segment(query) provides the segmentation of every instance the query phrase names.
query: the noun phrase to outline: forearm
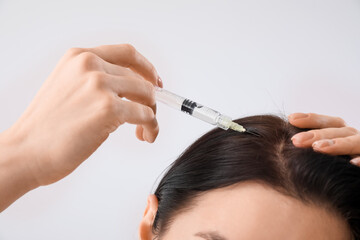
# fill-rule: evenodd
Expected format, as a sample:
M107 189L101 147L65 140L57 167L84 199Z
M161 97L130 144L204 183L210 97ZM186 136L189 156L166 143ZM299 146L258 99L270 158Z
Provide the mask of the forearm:
M6 131L0 134L0 213L4 210L15 201L23 195L36 187L34 179L31 175L27 165L28 157L26 152L22 148L21 144L9 136Z

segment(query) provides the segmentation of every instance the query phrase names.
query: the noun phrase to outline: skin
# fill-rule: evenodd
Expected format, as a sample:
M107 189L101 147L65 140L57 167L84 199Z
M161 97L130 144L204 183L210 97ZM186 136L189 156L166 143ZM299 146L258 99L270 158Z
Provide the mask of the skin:
M255 182L249 181L225 188L210 191L195 200L195 206L186 211L175 216L174 221L170 224L169 229L159 240L180 240L184 239L193 240L261 240L265 239L274 240L280 239L295 240L311 239L318 240L351 240L352 238L350 230L345 220L331 211L315 205L306 205L302 202L294 198L286 196L263 184ZM158 204L155 196L151 195L148 200L148 204L142 221L139 230L141 240L153 240L156 236L152 234L151 229L154 213L156 213ZM211 234L215 236L212 239Z

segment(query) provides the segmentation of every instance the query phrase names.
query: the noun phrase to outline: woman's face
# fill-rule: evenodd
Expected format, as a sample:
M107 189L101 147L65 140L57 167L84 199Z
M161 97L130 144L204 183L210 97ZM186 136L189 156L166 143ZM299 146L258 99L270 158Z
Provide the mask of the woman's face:
M253 182L245 182L234 186L210 191L202 195L195 201L195 205L189 210L182 212L175 216L174 221L170 224L169 229L160 240L262 240L266 239L277 240L282 239L293 240L302 240L306 239L319 240L352 240L351 233L346 221L329 210L312 205L306 205L302 202L291 197L283 195L269 187L259 183ZM148 206L148 211L151 207L155 213L157 209L157 203L152 206Z

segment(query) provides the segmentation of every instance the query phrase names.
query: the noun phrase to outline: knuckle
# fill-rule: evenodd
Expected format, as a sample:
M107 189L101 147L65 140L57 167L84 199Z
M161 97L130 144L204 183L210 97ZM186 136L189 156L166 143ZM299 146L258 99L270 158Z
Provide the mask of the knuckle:
M150 122L154 120L155 116L155 115L152 109L151 108L146 106L146 107L143 108L143 117L145 122Z
M314 140L318 140L323 138L323 134L322 130L310 130L312 131L308 131L314 134L314 139L313 137Z
M77 56L78 55L83 52L83 49L81 48L71 48L67 50L66 55L70 56L71 57Z
M105 83L106 74L104 72L94 71L90 73L89 74L88 81L90 85L93 89L99 89L104 87Z
M359 133L357 129L352 127L346 127L346 128L350 133L354 134L354 135Z
M102 97L102 102L101 107L104 111L106 115L110 114L114 114L116 110L116 103L115 98L108 94L104 94L103 99Z
M155 99L155 88L152 83L148 82L149 81L144 81L145 91L145 93L148 98L150 102L150 104L154 104L156 100Z
M308 113L309 118L312 119L317 117L317 114L315 113Z
M134 55L135 55L136 50L134 46L128 43L124 44L122 46L125 50L127 53L128 54L133 56Z
M96 69L98 65L98 61L97 57L94 53L88 52L83 52L79 54L78 53L77 57L79 61L80 67L83 70Z
M137 52L134 46L130 44L123 44L122 47L123 47L125 51L124 51L127 57L129 62L124 66L126 67L130 67L132 61L133 62L134 62L136 57L136 52Z

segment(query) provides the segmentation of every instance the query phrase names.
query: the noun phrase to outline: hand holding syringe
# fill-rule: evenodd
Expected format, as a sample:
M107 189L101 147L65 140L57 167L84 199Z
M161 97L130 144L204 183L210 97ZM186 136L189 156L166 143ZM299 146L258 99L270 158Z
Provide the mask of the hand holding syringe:
M155 94L157 100L166 104L169 106L181 111L189 114L192 116L209 123L217 126L225 130L230 129L240 132L245 132L246 130L244 127L232 121L230 117L224 115L214 110L190 100L177 95L159 87L155 87Z

